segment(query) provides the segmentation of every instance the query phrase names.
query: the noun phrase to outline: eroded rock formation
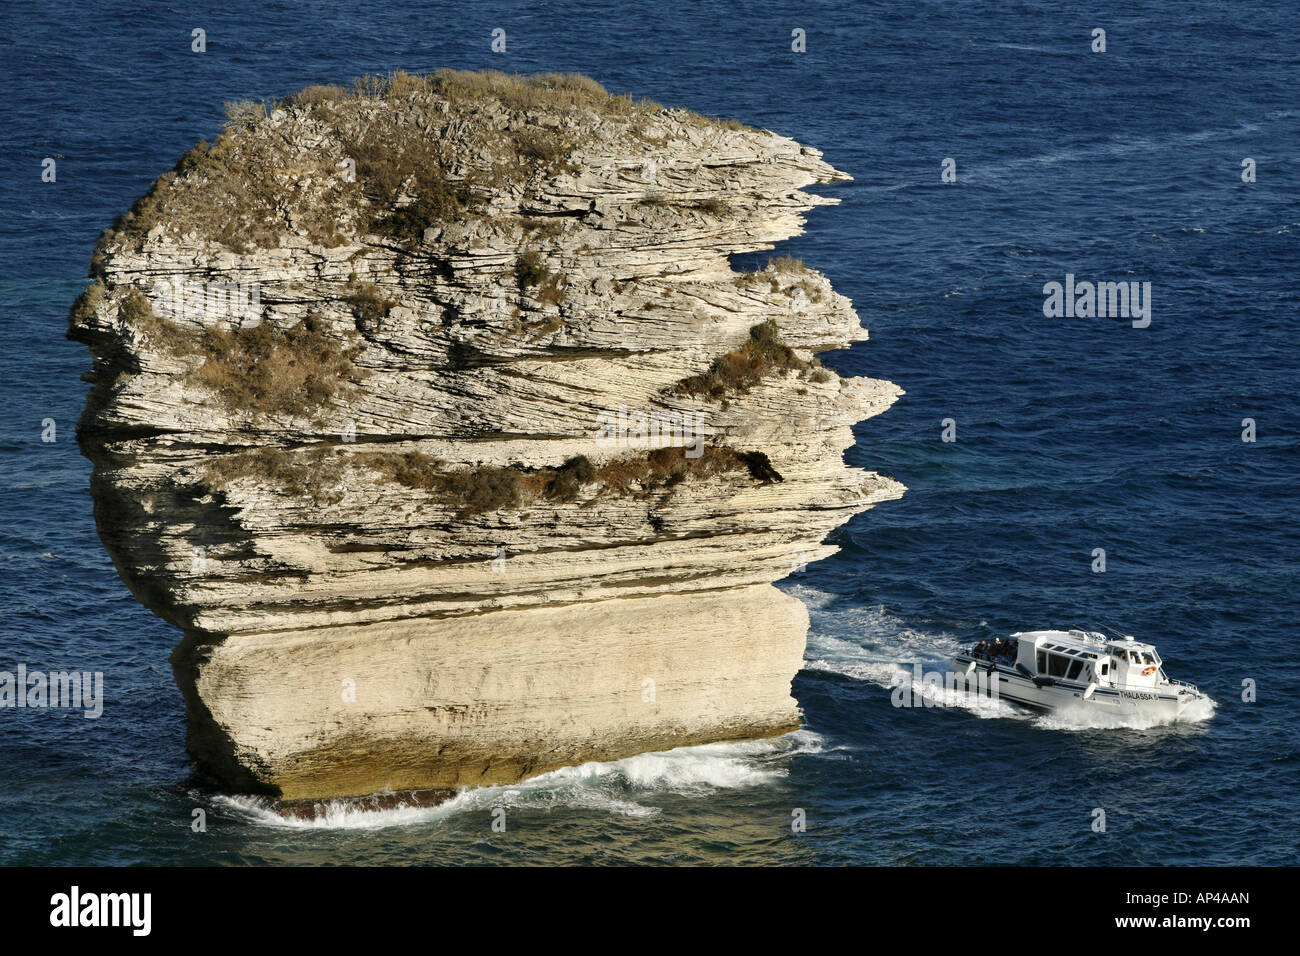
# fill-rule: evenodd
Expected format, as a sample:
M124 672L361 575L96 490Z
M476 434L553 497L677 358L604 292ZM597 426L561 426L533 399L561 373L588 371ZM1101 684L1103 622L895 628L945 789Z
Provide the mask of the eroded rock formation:
M228 786L295 800L511 782L558 766L687 744L779 734L799 725L789 685L802 660L808 614L770 583L835 550L822 539L851 515L903 492L895 481L844 465L852 424L887 408L901 392L892 383L830 374L814 355L866 338L852 307L819 273L784 258L753 274L732 271L730 255L764 249L800 231L809 208L831 202L802 188L845 178L811 149L774 133L610 96L589 80L442 73L307 90L271 107L237 106L222 137L193 151L102 238L69 334L92 348L91 394L80 427L101 537L135 596L185 633L172 662L188 706L190 752Z

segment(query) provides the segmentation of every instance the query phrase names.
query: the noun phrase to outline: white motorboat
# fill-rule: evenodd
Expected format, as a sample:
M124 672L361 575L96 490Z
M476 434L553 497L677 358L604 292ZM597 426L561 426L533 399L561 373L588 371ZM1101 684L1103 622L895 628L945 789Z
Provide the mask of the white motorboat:
M1122 717L1138 716L1174 720L1192 704L1208 698L1192 684L1168 678L1155 647L1124 635L1112 639L1095 631L1073 630L1041 630L1013 633L1008 642L985 642L953 658L949 669L959 687L1035 709L1094 708L1099 712Z

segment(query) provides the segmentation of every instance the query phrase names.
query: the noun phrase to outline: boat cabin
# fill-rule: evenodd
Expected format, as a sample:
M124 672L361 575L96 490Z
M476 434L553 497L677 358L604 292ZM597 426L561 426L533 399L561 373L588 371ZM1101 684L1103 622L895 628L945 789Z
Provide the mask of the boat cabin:
M1023 632L1010 635L1017 642L1016 666L1033 676L1107 687L1155 687L1163 677L1162 661L1152 646L1132 639L1110 640L1100 633L1072 630Z

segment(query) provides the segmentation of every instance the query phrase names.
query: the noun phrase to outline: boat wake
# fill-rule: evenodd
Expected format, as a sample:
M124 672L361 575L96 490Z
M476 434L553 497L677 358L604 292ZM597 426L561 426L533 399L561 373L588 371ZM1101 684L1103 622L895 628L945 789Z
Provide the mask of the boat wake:
M269 799L244 795L219 795L215 801L244 823L284 829L375 829L433 823L466 811L579 809L600 811L631 818L654 816L661 811L652 801L664 795L707 796L716 792L764 785L788 775L789 756L825 752L824 738L804 729L780 737L763 740L700 745L638 755L611 762L593 762L558 769L513 785L468 789L435 806L404 806L370 810L352 801L334 800L321 802L312 818L284 817Z
M1003 701L963 693L927 682L924 675L937 675L941 686L951 658L965 646L956 636L944 631L914 627L879 606L855 606L835 603L833 595L802 585L788 586L787 591L808 605L811 621L804 666L809 670L833 673L876 685L889 691L906 690L918 701L933 705L962 707L981 717L1021 717L1025 714Z

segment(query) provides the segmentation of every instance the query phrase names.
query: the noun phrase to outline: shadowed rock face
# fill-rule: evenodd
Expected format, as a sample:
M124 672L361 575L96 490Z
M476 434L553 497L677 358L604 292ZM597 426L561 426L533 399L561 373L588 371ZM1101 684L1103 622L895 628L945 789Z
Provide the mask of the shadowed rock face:
M214 145L193 152L101 240L92 269L96 281L73 309L71 334L93 351L92 390L80 426L101 538L137 599L185 632L172 663L188 707L190 752L228 786L298 800L506 783L568 764L684 745L785 733L800 721L789 685L802 660L808 614L770 583L835 551L823 538L853 514L903 492L898 482L844 465L852 424L886 409L902 392L888 381L840 378L816 365L813 354L866 338L851 305L818 273L786 259L752 275L733 272L728 259L800 233L808 209L831 201L800 190L844 178L813 150L776 134L609 96L588 80L441 74L339 90L314 88L262 112L243 110Z

